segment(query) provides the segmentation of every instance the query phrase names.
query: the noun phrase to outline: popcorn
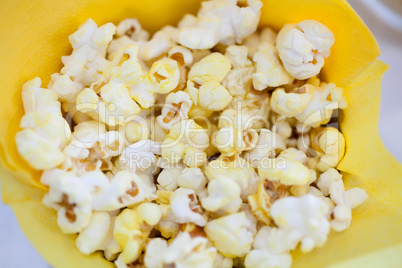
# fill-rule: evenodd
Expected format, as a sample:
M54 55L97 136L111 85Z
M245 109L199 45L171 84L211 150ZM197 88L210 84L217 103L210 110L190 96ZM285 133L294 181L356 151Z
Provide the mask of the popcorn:
M277 199L282 198L288 195L287 191L285 186L276 184L268 180L264 180L259 183L257 194L252 195L248 196L248 202L252 213L257 219L266 224L269 225L271 221L270 210L271 206Z
M166 238L176 237L179 231L179 225L176 221L175 217L173 213L170 205L165 204L161 204L160 207L162 212L162 216L161 220L157 226L154 227L160 231L162 236ZM173 194L173 192L169 192L167 193L171 193L169 197Z
M201 107L208 110L217 111L223 110L231 101L232 97L226 89L216 81L209 81L200 86L199 93L198 102Z
M301 80L307 79L316 75L319 73L324 64L324 58L329 56L331 47L335 41L333 33L324 25L314 20L304 20L295 25L293 24L288 24L283 27L277 36L276 45L281 59L287 71L295 78Z
M180 77L180 72L179 67L177 61L173 60L169 58L163 58L155 62L148 73L145 77L145 83L149 83L153 88L151 92L163 94L166 94L170 92L175 89L178 85Z
M278 228L272 228L268 226L263 226L259 231L255 238L253 245L253 249L247 255L245 259L245 267L286 267L290 268L292 263L292 258L288 251L293 249L296 247L297 243L291 235Z
M79 93L82 89L82 85L79 83L72 81L70 76L66 75L67 74L62 75L57 73L51 75L51 80L48 85L48 88L57 94L59 100L63 102L75 102L76 99Z
M181 232L168 246L166 241L159 238L151 239L147 246L144 260L147 267L154 268L161 268L166 266L173 265L176 267L212 267L217 254L216 249L208 246L208 241L206 238L198 236L193 238L188 232ZM155 256L159 256L156 259Z
M187 166L191 167L200 167L206 160L206 156L204 151L209 145L209 138L206 131L192 120L190 118L179 122L173 125L162 144L162 157L168 160L169 163L178 163L182 158Z
M202 199L201 202L203 208L207 210L212 212L221 211L228 214L237 212L241 206L242 202L240 195L241 190L238 184L234 181L230 179L222 177L223 178L218 178L212 181L208 184L208 197Z
M99 250L103 249L103 245L104 245L107 238L111 223L111 219L109 214L105 212L94 212L90 221L88 225L84 230L80 232L76 241L76 245L80 252L87 255Z
M197 197L194 191L195 190L183 188L178 188L170 198L171 209L177 223L184 223L191 222L196 224L199 226L204 226L206 223L206 218L203 216L201 207L198 203Z
M260 33L255 32L247 37L242 44L248 48L248 56L253 59L254 54L257 52L259 47L261 43L267 43L273 45L275 45L277 36L276 32L274 31L270 28L266 27L267 28L262 29Z
M58 169L50 170L44 171L41 178L41 182L45 185L49 186L49 192L43 197L43 204L48 207L52 207L58 211L57 216L57 222L61 229L65 233L74 233L81 232L90 222L92 214L93 194L95 190L90 180L95 178L99 189L102 189L109 179L99 170L91 172L89 172L82 177L78 178L72 172L68 172Z
M106 132L106 126L103 124L96 121L86 121L75 126L71 143L65 147L64 152L66 159L63 165L63 169L69 170L71 169L80 175L86 172L96 170L94 169L111 170L111 158L120 154L123 150L124 143L123 139L119 133L115 131Z
M51 90L41 88L41 78L37 77L25 83L24 84L22 90L22 100L24 108L26 114L33 112L42 112L51 113L57 116L61 116L60 105L57 94Z
M148 40L149 38L149 33L145 30L144 30L139 22L136 18L129 18L131 19L126 19L121 21L117 27L116 31L116 35L120 37L121 36L127 36L131 39L135 41Z
M205 233L206 231L208 237L223 256L232 258L237 257L242 257L246 255L250 250L253 239L253 235L249 229L250 223L246 216L244 212L232 214L208 222L205 228Z
M188 113L192 104L190 96L186 93L182 91L177 91L179 92L169 94L166 99L166 102L162 110L162 114L156 118L160 126L168 131L175 124L181 120L188 118Z
M157 181L165 190L170 191L175 191L178 187L178 178L185 168L184 165L177 165L179 166L168 167L163 169L161 173L158 176Z
M274 46L268 43L260 43L258 50L254 55L253 60L256 66L256 73L252 74L254 88L258 90L262 90L268 87L277 87L282 85L292 83L292 78L287 72L284 68L279 60L278 52L276 50Z
M297 160L289 159L282 157L273 158L265 158L260 164L258 168L258 173L261 178L268 179L272 181L278 181L282 184L287 185L301 185L305 184L310 181L310 174L309 169Z
M295 116L297 120L305 126L309 126L315 128L321 125L328 123L334 110L339 108L343 109L347 107L347 104L344 98L343 93L343 89L338 87L337 88L335 84L332 83L328 84L323 84L319 87L316 87L314 91L313 90L314 95L313 99L309 103L306 109L302 113Z
M345 143L344 136L335 128L331 127L327 127L312 131L311 136L311 141L312 147L315 151L320 157L317 167L321 172L325 172L327 170L332 167L336 167L342 158L345 152Z
M125 207L130 206L146 201L151 201L156 199L155 191L154 188L149 186L146 181L145 181L135 173L125 170L116 173L104 192L100 193L95 197L96 199L94 206L94 209L102 211L111 211L119 209Z
M209 55L203 58L199 61L194 64L190 70L188 77L189 80L201 85L206 82L211 80L215 81L219 83L226 77L231 68L231 63L228 58L221 54L216 52Z
M142 46L140 52L140 58L145 61L148 61L156 58L167 52L172 48L174 44L172 41L177 38L174 37L176 29L174 29L169 26L165 26L164 28L154 34L151 39Z
M322 194L326 196L330 195L330 197L336 205L333 211L334 220L331 221L331 226L334 230L339 232L345 230L349 228L352 220L351 209L352 209L363 203L368 196L365 190L357 187L351 189L346 192L344 186L342 179L342 175L338 173L338 171L332 168L321 174L317 182L317 187L321 190Z
M286 93L283 88L279 88L275 90L272 94L271 100L270 102L270 106L272 110L279 114L287 117L291 117L296 116L302 113L307 107L314 96L314 87L310 85L306 84L295 91L291 91L290 93Z
M210 182L217 179L222 178L226 178L236 182L240 186L241 192L241 196L242 200L246 201L248 196L255 193L257 189L260 178L256 173L253 167L245 160L238 156L233 156L231 157L221 157L215 160L209 162L208 166L205 168L204 172Z
M161 154L160 148L160 144L151 140L147 139L148 140L142 140L125 148L121 154L118 161L115 165L120 169L126 170L130 170L133 172L142 173L152 175L156 168L156 156Z
M207 180L200 168L194 167L190 168L186 168L178 175L177 180L177 185L180 187L194 190L196 194L200 193L204 188L207 182Z
M176 61L179 65L180 66L188 67L192 65L193 61L193 56L192 52L188 49L184 47L180 46L176 46L172 48L171 48L168 53L169 58L170 58Z
M133 209L125 209L116 218L114 230L114 237L118 243L123 248L122 257L124 263L128 264L137 260L140 255L142 250L145 246L145 243L154 225L155 225L161 220L161 210L157 204L149 203L143 203Z
M324 201L312 195L308 194L301 197L286 197L278 200L271 206L271 216L279 228L289 233L292 233L292 237L302 242L301 243L301 252L310 252L315 247L320 247L325 244L330 228L330 224L325 214L328 212L329 208Z
M195 19L191 19L191 23L186 23L189 28L181 28L179 36L179 42L184 46L194 49L210 49L218 43L226 45L231 45L236 42L239 43L246 37L256 30L261 12L262 3L257 0L249 0L246 2L244 7L237 6L235 0L227 0L223 1L207 1L203 3L198 13L197 23L195 23Z

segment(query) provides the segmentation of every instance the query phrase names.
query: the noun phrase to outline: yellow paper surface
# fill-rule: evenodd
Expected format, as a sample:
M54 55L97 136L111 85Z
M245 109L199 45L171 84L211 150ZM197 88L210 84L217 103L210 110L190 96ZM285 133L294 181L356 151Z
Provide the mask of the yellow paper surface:
M376 59L380 52L374 37L345 0L265 0L260 26L268 25L277 30L286 23L296 23L304 19L315 19L327 25L334 33L336 40L323 70L323 78L345 88L345 95L349 105L341 115L340 125L347 144L346 154L338 168L344 172L346 187L358 185L366 189L370 195L368 200L354 211L352 226L348 231L341 233L332 233L325 247L304 255L297 251L293 254L295 267L319 267L326 265L333 267L397 267L401 263L402 233L400 226L402 222L402 166L385 149L379 137L378 122L382 75L388 66ZM21 87L24 82L38 75L46 86L51 74L59 71L62 65L60 57L71 52L67 37L88 18L93 18L99 25L111 21L115 23L125 18L137 17L146 29L154 31L163 25L176 23L185 12L195 13L199 6L199 1L177 0L75 0L65 1L61 0L21 1L5 0L0 2L0 78L2 82L0 93L0 120L2 127L0 134L0 177L3 202L11 205L21 227L34 246L51 265L57 267L107 267L112 265L99 254L86 256L75 250L75 235L63 235L57 226L55 211L45 208L40 201L46 189L38 183L40 173L30 168L17 153L14 140L23 112L21 98Z

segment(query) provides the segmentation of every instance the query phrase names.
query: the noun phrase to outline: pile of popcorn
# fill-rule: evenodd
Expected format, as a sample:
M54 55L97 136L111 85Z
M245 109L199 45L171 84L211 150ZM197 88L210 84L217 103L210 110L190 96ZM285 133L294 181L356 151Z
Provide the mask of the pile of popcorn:
M268 27L257 31L262 5L261 0L211 0L203 2L197 16L186 14L176 27L166 26L151 36L136 19L124 19L117 27L111 23L99 26L89 18L69 39L73 49L71 55L62 57L63 67L60 72L53 74L47 88L42 87L40 77L23 84L22 97L25 112L15 139L19 153L33 168L43 171L41 181L49 189L43 200L44 205L57 210L57 221L63 233L78 234L75 245L84 255L103 250L105 258L120 267L290 267L292 263L291 251L299 245L302 252L306 253L324 245L331 229L338 232L348 229L352 221L351 210L368 198L365 190L359 188L345 189L341 174L335 169L345 153L345 140L337 128L329 126L339 110L347 107L342 88L317 78L335 40L333 33L324 25L312 19L286 25L277 33Z

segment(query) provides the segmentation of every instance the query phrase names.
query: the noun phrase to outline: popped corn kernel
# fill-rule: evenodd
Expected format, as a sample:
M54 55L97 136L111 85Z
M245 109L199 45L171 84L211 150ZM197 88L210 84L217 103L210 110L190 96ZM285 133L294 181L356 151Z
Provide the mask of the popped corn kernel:
M58 73L55 73L51 75L51 80L48 85L48 88L57 94L59 100L63 102L75 102L76 99L80 91L83 89L81 84L71 80L71 77L67 75L66 74L62 75Z
M324 128L315 129L311 132L310 137L312 147L319 156L319 161L317 164L317 168L322 172L324 172L330 168L337 166L340 161L343 157L345 152L345 140L343 134L339 132L336 128L330 127L326 127Z
M329 209L326 203L319 198L309 194L299 197L286 197L278 200L271 206L271 216L279 228L287 232L292 232L293 237L297 237L301 244L301 252L310 252L313 248L322 246L325 244L330 228L330 224L326 216Z
M223 256L231 258L238 257L242 257L246 255L250 250L253 239L253 235L249 228L250 228L250 222L247 218L245 212L239 212L222 217L208 222L205 227L205 231L208 237Z
M324 58L329 56L331 47L335 41L333 33L324 25L314 20L304 20L295 25L293 24L288 24L284 26L278 34L276 44L280 57L287 71L295 78L300 80L307 79L316 75L319 73L324 64Z
M201 199L201 203L203 208L209 211L214 212L221 211L228 214L237 212L242 204L242 201L240 197L241 190L238 184L234 181L230 179L222 177L209 182L208 187L208 197Z
M206 82L211 80L215 81L219 83L226 77L231 68L231 63L229 59L223 55L219 53L215 52L215 53L210 54L203 58L192 66L189 72L188 77L189 80L201 85Z
M147 246L144 260L147 267L154 268L160 268L168 266L183 267L212 267L217 254L216 249L208 245L208 241L206 238L198 236L193 238L188 232L181 232L168 246L165 240L158 238L150 240ZM159 256L156 259L155 256Z
M136 18L131 18L129 19L125 19L120 22L117 27L116 31L116 35L120 37L121 36L127 36L133 40L136 41L145 40L145 41L149 39L149 33L145 30L144 30L139 22Z
M296 119L305 126L309 126L315 128L321 125L326 124L330 121L333 111L338 108L343 109L347 107L347 104L344 98L343 93L343 89L339 87L332 83L328 84L323 84L319 87L315 87L313 93L314 93L313 98L308 104L307 108L301 113L295 116Z
M121 253L124 263L128 264L137 260L140 255L142 250L145 246L145 243L154 225L158 223L161 218L161 212L159 205L151 203L143 203L133 209L125 209L117 216L113 233L114 233L114 237L118 243L123 249L122 253Z
M169 58L170 58L178 62L179 66L181 66L188 67L192 65L193 61L193 56L192 52L188 49L184 47L180 46L176 46L172 48L171 48L168 53Z
M205 187L207 180L200 168L196 167L191 167L193 168L186 168L178 175L177 180L177 184L179 187L186 188L194 190L196 194L200 193Z
M162 109L162 114L156 118L160 126L168 131L175 124L181 120L188 118L188 113L192 105L192 101L189 95L182 91L177 91L179 92L169 94L166 99L165 104Z
M71 138L71 131L66 121L63 117L54 115L53 113L45 112L29 112L22 117L20 124L21 130L15 135L15 140L19 154L35 169L41 170L53 168L61 164L66 159L62 152L63 148L67 145Z
M199 90L198 103L201 107L205 109L214 111L218 111L222 110L227 107L232 100L232 96L229 94L228 90L219 83L215 81L211 80L206 82L200 86Z
M76 241L76 245L80 252L87 255L99 250L103 249L103 246L107 238L111 223L110 215L106 212L94 212L90 221L88 224L79 234Z
M307 84L294 91L287 93L283 88L279 88L274 91L271 98L270 105L271 109L277 113L284 116L289 117L297 116L305 110L314 96L314 87Z
M264 42L273 45L275 45L277 36L276 32L271 29L271 28L267 27L263 29L262 29L260 33L255 32L244 39L243 45L247 47L248 49L248 56L253 59L254 54L258 51L259 45Z
M170 92L175 89L178 85L180 77L180 72L178 63L174 60L169 58L163 58L153 63L151 69L145 77L145 82L149 81L152 86L151 92L163 94L166 94Z
M269 225L271 221L270 210L271 206L277 199L282 198L288 195L285 185L279 185L268 180L264 180L259 183L258 189L256 194L248 196L248 203L250 207L252 213L257 219L266 224Z
M199 226L205 226L206 222L206 217L204 216L196 194L193 189L179 188L174 193L170 198L170 203L173 215L177 223L184 223L191 222L196 224Z
M258 173L260 177L274 181L278 181L282 184L287 185L302 185L307 183L310 179L310 173L309 169L300 162L296 160L292 159L288 159L283 157L278 157L273 159L271 158L267 158L263 159L258 168Z
M170 26L166 26L154 34L151 39L147 42L141 47L139 56L141 60L148 61L157 58L163 54L168 52L174 45L173 41L174 41L176 33L176 29Z
M37 77L23 84L22 91L22 100L25 112L25 114L32 112L45 112L54 114L56 116L61 116L60 103L58 100L58 95L54 91L42 88L41 87L41 78Z
M157 181L163 188L164 189L168 191L175 191L178 187L178 178L183 171L185 170L185 166L181 164L177 165L179 166L168 167L163 169L157 178Z
M253 81L253 85L256 90L262 90L268 87L277 87L282 85L291 83L293 79L287 72L279 60L278 52L274 46L268 43L260 43L258 50L254 55L253 60L256 66L256 73L252 74Z

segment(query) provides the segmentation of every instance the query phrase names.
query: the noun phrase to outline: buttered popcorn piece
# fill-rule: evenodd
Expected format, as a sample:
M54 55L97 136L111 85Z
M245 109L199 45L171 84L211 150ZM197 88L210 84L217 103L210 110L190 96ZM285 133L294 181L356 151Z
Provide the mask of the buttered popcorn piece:
M316 75L319 73L324 64L324 58L329 56L331 47L335 41L333 33L324 25L314 20L304 20L295 25L293 24L288 24L283 27L277 36L276 45L281 59L287 71L295 78L300 80L307 79Z
M206 219L203 214L203 212L199 204L197 196L194 191L195 190L183 188L178 188L170 198L170 203L173 214L177 223L184 223L191 222L196 224L199 226L204 226L206 223Z
M206 82L211 80L215 81L219 83L223 80L230 70L231 66L231 63L229 59L223 55L219 53L215 52L215 53L210 54L194 64L190 70L188 75L188 79L200 85Z
M297 237L301 244L301 252L310 252L313 248L322 246L325 244L330 228L330 224L326 216L329 208L325 202L321 199L309 194L299 197L286 197L278 200L271 206L271 215L276 224L279 228L288 232L292 232L294 237Z
M49 89L56 93L60 101L67 102L75 102L76 98L81 90L82 90L82 86L81 84L71 80L71 77L65 74L61 75L57 73L51 75L51 80L48 85Z
M177 180L177 185L180 187L194 190L197 194L201 192L204 188L207 182L207 180L200 168L196 167L191 167L193 168L186 168L178 175Z
M168 167L164 168L158 176L157 181L159 184L164 189L168 191L175 191L178 187L178 178L183 171L185 170L185 166L181 164L176 165L178 166Z
M260 43L258 50L253 56L253 60L256 65L256 72L253 76L253 84L254 88L258 90L262 90L268 87L275 87L290 83L293 79L287 72L279 60L278 52L274 46L268 43Z
M145 30L144 30L139 22L136 18L129 18L131 19L126 19L121 21L117 27L116 31L116 35L120 37L121 36L125 35L129 37L134 41L147 40L149 39L149 33Z
M162 114L156 118L160 126L168 131L176 123L180 121L188 118L188 113L192 105L192 101L189 95L182 91L177 91L179 92L169 94L166 99L164 107L162 109Z
M143 203L133 209L125 209L117 216L114 229L114 237L118 243L123 249L122 256L124 263L129 264L137 260L140 255L142 250L145 246L145 242L149 235L154 225L156 225L160 220L162 215L159 206L153 203Z
M198 14L196 24L195 19L188 26L191 28L181 28L179 36L179 42L184 46L194 49L210 49L218 43L226 45L232 45L236 42L239 43L246 37L251 34L256 30L261 12L262 3L258 0L249 0L245 2L243 7L238 6L236 0L231 0L219 1L214 0L203 2Z
M223 87L220 83L212 80L204 83L200 86L198 100L199 105L203 108L208 110L217 111L223 110L231 102L232 98L227 89Z
M248 56L253 59L254 54L258 51L259 45L264 42L273 45L275 45L277 36L277 33L267 26L266 28L262 29L260 33L255 32L249 36L244 40L243 45L247 47L248 49Z
M205 238L200 236L192 237L188 232L181 232L168 246L165 240L159 238L151 239L147 246L144 261L146 266L150 268L161 268L166 266L185 267L212 267L217 254L216 249L208 245L208 240Z
M231 214L208 222L205 228L205 233L206 231L208 237L213 243L218 250L223 256L232 258L237 257L242 257L246 255L250 250L253 239L253 233L249 230L250 226L250 222L247 218L244 212L239 213Z

